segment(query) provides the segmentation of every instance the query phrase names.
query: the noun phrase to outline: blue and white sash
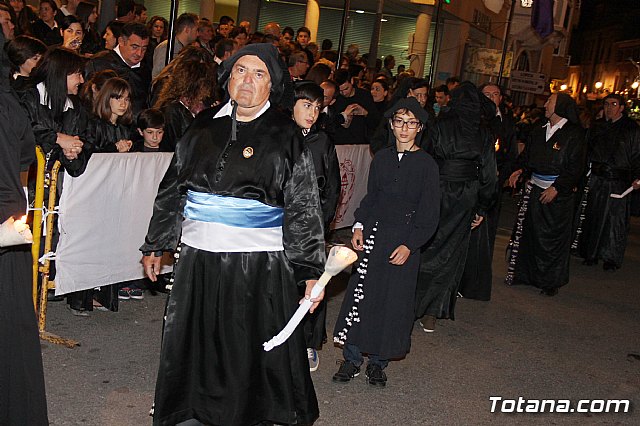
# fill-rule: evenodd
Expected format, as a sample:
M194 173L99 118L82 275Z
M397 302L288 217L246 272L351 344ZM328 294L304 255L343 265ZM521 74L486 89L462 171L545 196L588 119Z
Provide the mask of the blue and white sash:
M531 179L531 183L539 187L539 188L546 189L553 185L558 175L544 175L536 173L532 173Z
M259 201L199 192L188 190L185 208L181 242L189 246L211 252L241 252L280 251L284 250L282 228L284 213L283 208L269 206Z

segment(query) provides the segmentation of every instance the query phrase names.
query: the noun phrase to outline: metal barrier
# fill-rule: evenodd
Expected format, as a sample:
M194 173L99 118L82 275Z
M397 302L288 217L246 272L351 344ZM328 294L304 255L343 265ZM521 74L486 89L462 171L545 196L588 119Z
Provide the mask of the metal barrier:
M46 255L51 252L53 241L54 215L50 213L55 211L56 203L56 196L60 162L56 160L48 177L46 176L45 163L45 156L40 146L36 147L37 171L33 221L33 231L34 241L32 246L33 266L33 292L34 304L38 317L38 326L40 338L49 342L66 346L72 348L81 343L71 339L66 339L45 330L46 322L48 290L55 289L55 282L49 279L51 259ZM49 186L49 195L47 203L47 214L45 220L45 231L44 253L42 265L40 261L40 251L42 232L42 220L44 208L44 195L46 186ZM38 282L38 277L41 277L39 304L37 304Z

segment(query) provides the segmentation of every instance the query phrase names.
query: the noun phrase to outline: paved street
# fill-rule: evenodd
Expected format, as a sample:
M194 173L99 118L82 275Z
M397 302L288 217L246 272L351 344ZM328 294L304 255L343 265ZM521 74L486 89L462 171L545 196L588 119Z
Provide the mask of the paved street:
M368 387L363 374L349 384L333 384L331 379L341 352L330 343L320 353L320 368L313 376L321 412L317 425L540 424L640 424L640 220L634 218L626 259L622 269L614 273L604 272L600 266L584 267L578 259L572 259L571 282L554 297L541 296L536 289L528 287L505 287L502 283L505 273L504 250L508 238L514 203L507 199L495 251L493 297L490 303L459 299L456 311L457 321L439 322L435 333L427 334L414 327L412 349L404 361L392 362L387 369L388 385L384 389ZM81 346L71 349L42 342L50 420L52 425L146 425L152 423L148 413L152 400L159 355L160 337L165 295L147 296L144 301L122 301L119 313L95 312L88 318L73 317L61 302L49 304L48 331L81 341ZM565 414L491 413L490 395L508 399L569 399L575 404L582 399L631 399L631 413L591 414L573 412ZM331 286L327 328L331 334L346 284L344 274Z

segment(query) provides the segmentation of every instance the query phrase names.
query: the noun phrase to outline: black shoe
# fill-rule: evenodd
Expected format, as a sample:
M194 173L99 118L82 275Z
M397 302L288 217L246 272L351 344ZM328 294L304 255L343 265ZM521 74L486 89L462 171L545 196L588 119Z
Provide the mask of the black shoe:
M382 387L386 386L387 379L386 375L380 365L376 364L368 364L365 373L367 378L370 385Z
M338 372L333 375L333 382L339 382L344 383L348 382L352 379L360 374L360 367L356 366L356 365L349 361L342 361L339 368Z
M553 288L549 289L543 289L541 292L541 294L552 297L558 294L558 289L556 288Z
M618 269L617 265L614 262L606 261L603 264L603 270L605 271L609 271L614 272Z
M582 265L588 266L597 265L598 261L597 259L585 259L582 263Z
M48 290L47 293L47 301L50 302L57 302L65 300L65 296L56 296L54 290Z

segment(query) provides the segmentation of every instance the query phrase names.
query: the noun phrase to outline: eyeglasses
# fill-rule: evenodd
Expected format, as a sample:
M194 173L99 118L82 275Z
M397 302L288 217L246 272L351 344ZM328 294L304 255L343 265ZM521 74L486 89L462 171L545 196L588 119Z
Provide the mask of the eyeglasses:
M408 129L416 129L420 126L420 121L414 120L406 121L400 118L393 118L391 121L393 127L397 128L401 128L405 125L406 125Z

